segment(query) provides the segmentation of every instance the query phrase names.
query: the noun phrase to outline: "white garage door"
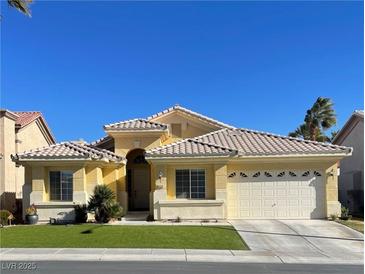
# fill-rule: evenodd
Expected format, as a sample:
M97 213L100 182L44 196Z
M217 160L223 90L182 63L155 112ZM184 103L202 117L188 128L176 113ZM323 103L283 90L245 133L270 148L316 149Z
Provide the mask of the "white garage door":
M247 172L243 170L238 170L230 173L228 177L227 194L227 214L228 218L235 219L298 219L325 218L325 189L323 172L312 170L280 170L270 171L260 170Z

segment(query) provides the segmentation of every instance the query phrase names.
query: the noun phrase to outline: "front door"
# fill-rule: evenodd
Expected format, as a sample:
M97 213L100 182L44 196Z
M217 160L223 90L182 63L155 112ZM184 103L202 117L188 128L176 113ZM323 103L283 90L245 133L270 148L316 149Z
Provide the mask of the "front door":
M131 198L132 210L148 210L149 206L149 193L150 189L149 184L150 179L149 176L149 169L144 167L138 168L137 167L132 169L133 174L132 177L132 189Z

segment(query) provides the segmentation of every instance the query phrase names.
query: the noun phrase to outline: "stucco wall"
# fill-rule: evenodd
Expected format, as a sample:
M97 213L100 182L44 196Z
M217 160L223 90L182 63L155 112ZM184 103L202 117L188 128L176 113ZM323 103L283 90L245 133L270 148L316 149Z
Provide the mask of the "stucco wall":
M133 137L127 136L116 136L114 137L115 147L115 153L121 155L125 157L128 153L131 150L139 148L147 150L161 145L161 141L160 136L148 136L140 134Z
M23 197L22 190L24 183L24 167L21 166L17 167L15 163L11 159L10 155L20 152L41 147L47 146L48 142L41 131L37 121L32 122L32 123L16 132L15 127L15 121L4 116L0 118L0 134L1 152L4 156L0 161L0 194L2 197L2 206L12 211L15 203L15 199L20 199Z
M15 198L16 186L15 181L17 173L16 172L16 167L10 156L16 152L15 143L15 121L4 116L0 120L0 151L3 156L0 162L0 184L1 208L5 208L11 211L15 203Z
M205 178L206 182L205 186L206 190L206 199L215 199L215 189L214 172L213 165L199 164L194 164L196 165L190 164L178 164L176 165L168 165L167 168L167 199L170 200L176 199L176 185L175 178L176 170L179 169L204 169L205 171Z
M154 121L166 124L181 124L181 131L182 135L181 138L174 138L170 137L170 138L164 141L164 144L170 143L174 141L178 140L182 138L189 138L199 136L216 130L219 128L209 125L208 125L203 122L198 122L196 118L191 117L187 117L178 113L171 113L171 114L153 119Z
M70 220L74 218L73 209L75 204L86 204L93 191L95 186L99 184L106 184L115 192L117 201L124 207L125 197L123 196L124 178L125 174L124 167L112 166L101 166L82 164L68 165L50 166L44 166L40 165L28 166L25 168L26 174L26 183L23 188L27 194L27 198L23 199L23 208L25 209L34 203L37 207L40 221L49 221L49 218L55 218L65 220ZM73 201L50 201L50 190L49 171L71 171L73 174Z
M220 199L216 199L216 184L218 183L223 188L226 181L226 174L227 176L225 165L221 165L192 163L184 163L182 164L152 164L152 170L151 174L152 178L152 182L155 186L152 188L153 200L151 206L153 206L155 219L175 219L178 217L182 219L221 219L225 218L225 203L224 196L220 196ZM175 177L176 169L205 169L206 187L206 199L182 199L176 198L176 188Z
M339 198L342 204L348 207L352 213L356 214L363 215L364 205L363 195L364 185L364 124L363 119L361 120L359 119L357 123L351 132L347 136L341 144L345 146L353 147L353 151L352 156L346 158L342 160L340 164L341 172L339 178Z
M49 145L47 140L40 129L40 124L36 121L35 121L25 127L20 129L16 134L16 140L17 138L16 147L16 153L21 152L28 151L32 149L43 147ZM15 190L17 198L23 198L22 191L22 187L24 183L24 167L20 166L16 168Z

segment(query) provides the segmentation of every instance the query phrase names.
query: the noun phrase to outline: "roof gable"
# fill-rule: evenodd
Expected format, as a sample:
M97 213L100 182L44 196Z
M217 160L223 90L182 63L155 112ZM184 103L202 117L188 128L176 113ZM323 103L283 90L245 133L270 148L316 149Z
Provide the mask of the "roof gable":
M210 126L210 127L214 127L218 129L221 128L234 128L233 126L226 124L214 119L204 115L198 113L183 107L179 105L175 105L175 106L169 108L155 114L148 117L147 116L147 120L154 121L156 121L161 118L173 114L171 113L176 113L181 114L188 117L191 117L201 122Z
M359 121L363 121L364 119L364 111L362 110L356 110L358 111L354 111L350 117L346 122L345 124L341 129L336 135L332 142L334 144L336 144L341 145L346 138L352 131L355 128Z
M24 128L33 122L35 122L39 121L38 127L39 126L41 131L44 135L49 144L53 144L57 141L56 140L42 113L38 111L14 111L13 113L18 116L17 117L15 121L16 127L19 130Z

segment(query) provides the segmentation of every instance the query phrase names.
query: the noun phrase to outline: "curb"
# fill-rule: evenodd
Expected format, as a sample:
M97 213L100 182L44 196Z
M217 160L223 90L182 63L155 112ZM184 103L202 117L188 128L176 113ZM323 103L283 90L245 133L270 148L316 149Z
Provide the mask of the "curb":
M0 255L1 261L98 261L102 262L115 261L125 262L136 261L162 262L165 261L188 262L244 263L260 263L283 264L301 264L362 265L364 264L363 259L349 259L320 256L305 256L295 257L287 255L279 255L266 251L260 251L214 250L170 249L109 249L105 248L95 249L68 249L64 248L54 249L27 249L10 248L6 249L0 249Z

